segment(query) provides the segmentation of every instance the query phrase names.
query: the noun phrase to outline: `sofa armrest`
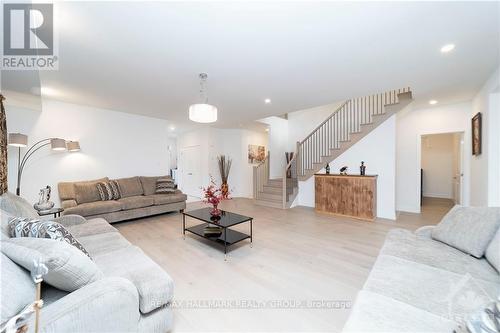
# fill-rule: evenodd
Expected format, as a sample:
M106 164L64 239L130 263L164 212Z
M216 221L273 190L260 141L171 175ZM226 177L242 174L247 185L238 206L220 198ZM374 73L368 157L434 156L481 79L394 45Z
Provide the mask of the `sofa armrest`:
M69 215L65 215L54 219L54 221L61 224L66 227L71 226L78 225L86 222L87 220L83 217L79 215L71 214Z
M416 235L421 237L428 238L432 238L432 230L436 227L434 226L425 226L418 228L415 232Z
M139 310L139 300L137 290L131 282L123 278L115 277L111 277L98 280L79 289L42 308L41 315L41 332L137 332L140 315Z

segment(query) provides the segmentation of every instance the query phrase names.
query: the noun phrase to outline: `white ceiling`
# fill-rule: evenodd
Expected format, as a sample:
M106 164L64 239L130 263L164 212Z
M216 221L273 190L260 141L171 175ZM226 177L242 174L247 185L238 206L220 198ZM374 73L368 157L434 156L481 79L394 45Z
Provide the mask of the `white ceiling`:
M418 103L425 103L431 98L446 103L470 99L499 63L499 28L500 14L498 2L255 2L145 2L67 2L56 4L56 22L59 28L59 71L40 71L41 85L53 89L53 97L65 101L168 119L179 131L192 125L187 119L188 105L199 101L198 72L208 72L208 100L219 108L218 127L236 127L256 119L326 104L349 98L411 85ZM5 89L31 91L25 73L1 73ZM446 43L456 43L455 51L444 55L438 50ZM264 104L264 98L272 98L272 104Z

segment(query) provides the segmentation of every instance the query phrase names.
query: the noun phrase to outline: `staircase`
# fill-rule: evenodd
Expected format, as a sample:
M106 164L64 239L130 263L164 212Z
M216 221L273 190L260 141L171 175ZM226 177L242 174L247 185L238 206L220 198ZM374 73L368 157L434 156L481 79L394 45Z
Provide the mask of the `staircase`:
M303 181L308 179L323 168L326 164L331 162L393 115L408 105L412 100L412 94L409 87L373 95L347 100L301 142L297 142L295 154L283 171L282 179L269 179L269 164L270 158L269 154L262 163L254 167L254 196L256 204L284 209L290 207L298 192L298 180Z

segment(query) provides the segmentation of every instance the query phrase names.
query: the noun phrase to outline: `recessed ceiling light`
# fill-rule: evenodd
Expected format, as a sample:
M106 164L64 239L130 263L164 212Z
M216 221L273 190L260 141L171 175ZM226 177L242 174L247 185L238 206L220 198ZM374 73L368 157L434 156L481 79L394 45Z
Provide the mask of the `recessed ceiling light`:
M436 100L430 100L429 103L430 105L434 105L438 103L438 101Z
M453 44L447 44L445 45L440 49L441 53L447 53L452 51L453 49L454 51L455 45Z
M265 104L270 104L271 103L271 99L267 98L264 100Z
M174 131L176 129L175 126L171 126L168 128L172 131Z
M268 132L269 132L269 128L266 128L265 131Z

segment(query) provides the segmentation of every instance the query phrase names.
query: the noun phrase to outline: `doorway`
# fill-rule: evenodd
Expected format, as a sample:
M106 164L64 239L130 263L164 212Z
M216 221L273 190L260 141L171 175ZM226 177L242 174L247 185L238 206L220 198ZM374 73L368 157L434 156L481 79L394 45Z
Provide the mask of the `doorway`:
M184 148L180 152L180 156L179 165L181 180L180 188L187 195L195 197L200 198L200 187L202 186L201 177L201 146L193 146Z
M428 198L449 200L454 204L462 204L463 202L463 138L464 132L456 132L452 133L427 134L421 136L421 163L422 181L421 190L423 202Z

